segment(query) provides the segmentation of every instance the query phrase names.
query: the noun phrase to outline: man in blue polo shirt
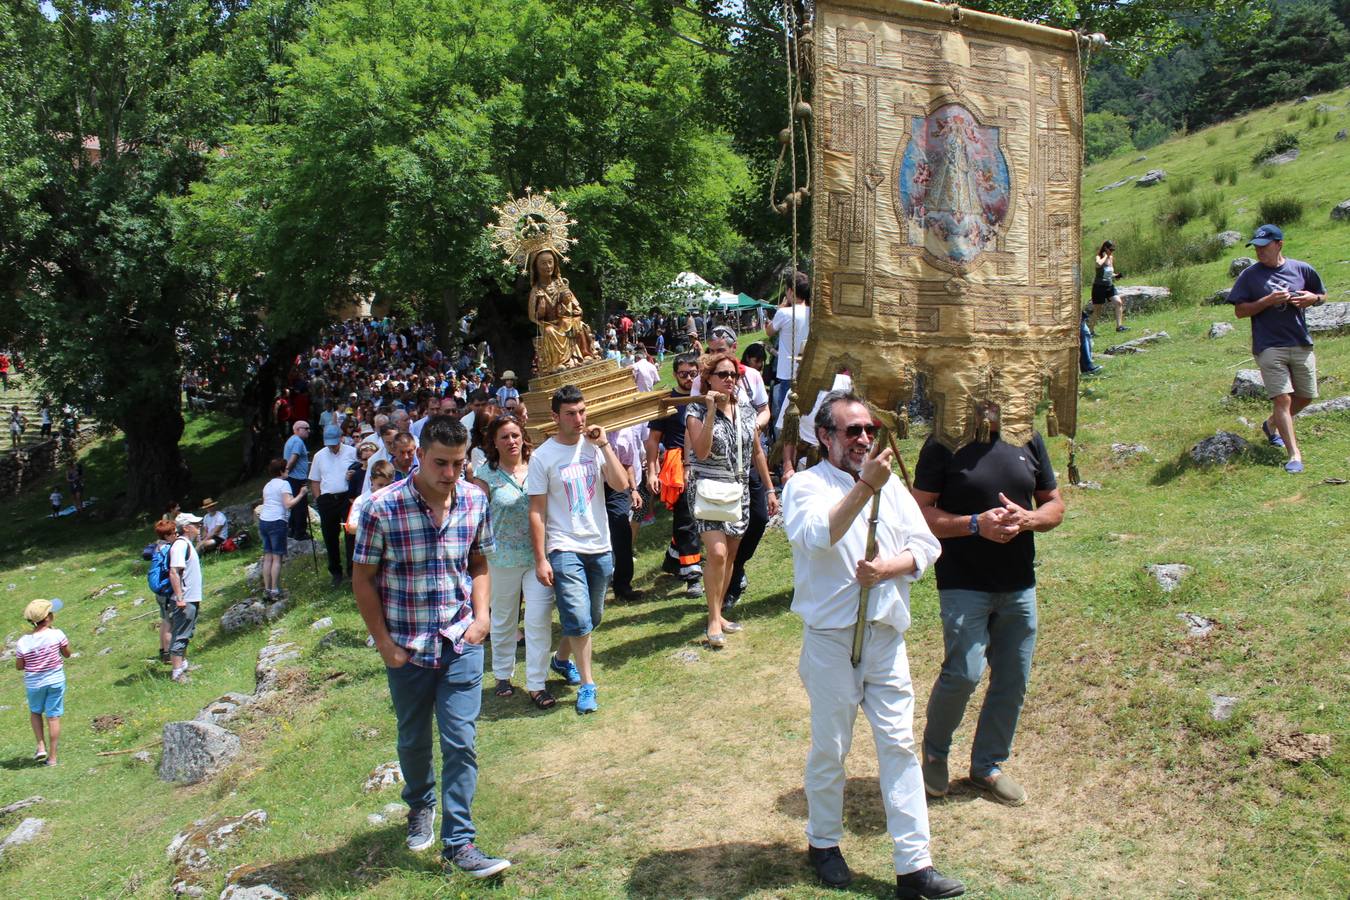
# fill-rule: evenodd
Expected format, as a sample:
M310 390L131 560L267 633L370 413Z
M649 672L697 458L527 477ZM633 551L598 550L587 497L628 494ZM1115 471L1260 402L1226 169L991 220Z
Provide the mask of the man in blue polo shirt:
M1304 468L1294 429L1293 417L1318 396L1313 342L1306 324L1305 309L1325 302L1326 292L1319 275L1310 264L1283 256L1283 232L1277 225L1260 225L1247 245L1254 246L1258 262L1241 272L1228 296L1237 317L1252 319L1252 353L1259 366L1266 391L1273 404L1273 413L1261 426L1271 445L1285 449L1288 455L1285 471L1299 474Z

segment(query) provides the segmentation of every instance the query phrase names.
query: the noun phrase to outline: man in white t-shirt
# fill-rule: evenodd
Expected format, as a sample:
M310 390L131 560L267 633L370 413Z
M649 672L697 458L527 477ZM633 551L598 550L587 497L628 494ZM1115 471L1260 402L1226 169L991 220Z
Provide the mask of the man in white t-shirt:
M639 391L650 391L659 379L659 370L650 360L646 347L639 344L635 351L635 358L632 369L635 382Z
M340 427L330 425L324 432L324 448L314 454L311 460L309 476L310 493L316 498L316 505L320 518L320 528L326 551L328 568L333 588L340 586L343 579L342 554L339 548L344 536L343 528L350 505L348 474L349 467L356 459L355 448L342 444ZM350 579L354 537L345 535L346 573Z
M198 544L198 549L204 552L219 549L221 544L229 537L229 525L228 518L220 510L217 502L211 498L206 498L201 505L204 513L201 529L201 538Z
M795 271L788 281L782 303L766 327L767 337L778 336L776 380L773 391L773 406L775 411L783 408L788 390L795 376L800 356L809 332L811 287L809 277L804 273Z
M170 547L169 560L169 579L173 591L170 618L171 639L170 654L173 681L185 684L188 678L186 656L188 644L194 633L200 604L203 594L200 558L195 546L200 534L202 518L189 513L180 513L174 521L179 533Z
M567 384L554 393L550 407L559 431L532 452L526 486L530 499L529 522L538 582L553 589L563 636L549 667L579 688L576 704L578 715L599 709L592 669L592 632L603 616L604 597L614 570L603 485L616 492L628 487L628 475L609 443L603 426L586 426L586 404L579 388Z

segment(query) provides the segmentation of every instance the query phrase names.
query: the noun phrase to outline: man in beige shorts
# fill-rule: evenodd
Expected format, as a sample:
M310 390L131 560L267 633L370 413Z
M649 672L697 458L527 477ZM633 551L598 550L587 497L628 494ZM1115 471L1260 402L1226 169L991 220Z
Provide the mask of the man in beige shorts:
M1302 473L1304 466L1294 430L1293 418L1317 396L1315 358L1305 316L1306 308L1324 303L1327 293L1317 272L1310 264L1283 256L1283 232L1276 224L1260 225L1247 245L1255 247L1258 262L1240 273L1229 296L1237 317L1252 319L1252 352L1260 369L1265 388L1274 408L1271 416L1261 424L1262 430L1271 445L1285 449L1288 457L1284 470L1292 474Z

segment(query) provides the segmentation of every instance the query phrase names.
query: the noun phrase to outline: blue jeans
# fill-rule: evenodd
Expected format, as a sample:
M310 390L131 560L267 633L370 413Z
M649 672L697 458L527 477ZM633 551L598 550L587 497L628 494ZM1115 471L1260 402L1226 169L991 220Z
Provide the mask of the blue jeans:
M1096 367L1092 357L1093 347L1093 341L1088 322L1087 316L1083 316L1080 321L1080 372L1090 372Z
M961 723L967 702L980 681L987 659L990 670L990 683L977 723L972 749L970 775L986 778L1007 760L1029 680L1037 627L1035 586L1023 590L997 593L960 589L939 590L946 656L929 698L923 742L926 754L944 760L950 752L952 735Z
M772 387L770 396L771 402L770 407L771 411L770 430L774 430L782 409L785 405L791 384L789 380L783 379L775 382Z
M600 624L603 615L605 594L613 573L613 558L610 552L590 554L556 550L547 554L554 573L554 592L562 634L568 637L586 636Z
M405 782L402 797L412 810L436 806L431 723L435 714L442 758L441 781L442 816L441 837L444 847L457 847L474 840L475 832L470 814L477 781L476 720L480 711L483 647L466 643L463 654L457 654L450 643L442 641L441 668L435 669L409 664L386 671L398 729L397 753Z

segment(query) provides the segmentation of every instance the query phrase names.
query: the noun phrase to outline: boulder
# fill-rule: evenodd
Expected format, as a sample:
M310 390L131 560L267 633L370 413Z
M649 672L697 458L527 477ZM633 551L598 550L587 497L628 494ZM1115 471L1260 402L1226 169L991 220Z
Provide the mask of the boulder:
M314 541L309 539L301 540L288 539L287 549L283 559L283 564L299 557L308 557L317 552Z
M1240 256L1230 261L1228 272L1229 276L1234 278L1246 269L1255 264L1256 260L1250 257Z
M365 792L372 792L403 783L403 775L398 761L391 761L376 766L365 781L364 788Z
M1126 461L1149 453L1149 448L1141 443L1130 443L1114 442L1111 446L1112 458L1119 462Z
M1172 296L1169 288L1158 286L1129 286L1118 288L1117 292L1126 313L1130 315L1150 311L1168 302Z
M1216 235L1215 240L1222 248L1227 249L1240 244L1243 242L1242 235L1239 231L1227 230Z
M1212 339L1222 337L1234 331L1235 330L1233 324L1228 322L1214 322L1208 332L1208 337Z
M29 843L36 839L45 828L46 822L42 818L24 818L16 828L0 844L0 858L9 849Z
M1345 141L1350 134L1345 128L1339 130L1336 134L1334 138L1337 141Z
M255 672L255 696L274 690L279 677L279 668L281 663L300 658L300 649L292 641L278 644L268 644L259 651Z
M1102 192L1114 189L1125 185L1135 180L1137 176L1130 175L1120 180L1100 187L1096 189L1096 192Z
M1305 95L1297 98L1294 102L1297 104L1302 104L1310 101L1313 97Z
M14 813L28 808L44 802L45 798L40 795L35 795L25 799L13 802L0 808L0 818L4 818Z
M221 627L224 632L231 633L251 629L263 624L267 621L267 605L254 597L229 606L221 616Z
M1209 693L1210 705L1210 716L1217 721L1225 721L1232 717L1238 702L1237 697L1213 693Z
M1194 571L1193 566L1177 563L1169 564L1152 564L1145 567L1146 571L1152 576L1162 590L1167 593L1173 592L1183 579Z
M1319 306L1307 308L1305 312L1305 319L1309 332L1316 334L1336 334L1350 331L1350 301L1325 303Z
M228 692L205 706L196 717L195 721L208 722L215 725L223 725L236 718L240 710L254 701L252 696L236 692Z
M314 622L310 625L311 630L321 630L328 629L333 627L333 620L331 616L325 616Z
M100 625L106 625L119 615L116 606L111 606L105 608L101 613L99 619Z
M1218 624L1212 619L1192 613L1180 613L1177 617L1187 625L1188 637L1197 638L1207 637Z
M1298 415L1299 417L1320 415L1339 412L1350 412L1350 396L1344 396L1312 404L1303 409Z
M1299 158L1300 152L1300 148L1293 148L1281 153L1272 155L1262 160L1260 164L1267 165L1281 165L1289 163Z
M1260 371L1256 369L1241 369L1236 374L1230 390L1230 396L1247 399L1266 399L1266 392Z
M1109 355L1130 354L1144 352L1149 344L1162 340L1170 339L1168 333L1164 331L1150 333L1107 349L1103 353Z
M1330 217L1334 220L1340 221L1350 219L1350 198L1336 205L1330 212Z
M228 884L219 896L219 900L288 900L288 895L274 888L270 884L248 885Z
M161 758L158 773L161 780L185 784L193 784L212 776L230 762L240 751L239 737L217 725L202 721L167 722L163 729Z
M1136 187L1149 187L1160 183L1166 179L1167 173L1161 169L1153 169L1145 173L1136 183Z
M248 565L244 571L246 586L250 589L261 587L262 582L261 569L261 560Z
M243 832L264 828L268 821L268 815L263 809L255 809L241 816L219 816L209 819L196 821L192 826L179 832L165 849L169 861L196 871L201 871L210 864L208 851L225 847L235 842Z
M1250 450L1250 443L1235 433L1220 430L1214 435L1199 442L1190 449L1189 455L1193 462L1200 465L1216 465L1227 464Z

